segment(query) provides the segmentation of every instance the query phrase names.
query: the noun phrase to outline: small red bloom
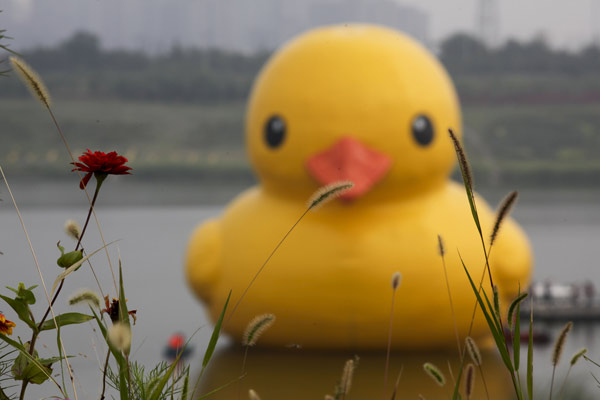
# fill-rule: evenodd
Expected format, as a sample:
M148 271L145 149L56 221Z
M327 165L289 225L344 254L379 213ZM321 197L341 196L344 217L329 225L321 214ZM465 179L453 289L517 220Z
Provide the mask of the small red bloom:
M12 333L12 328L16 326L14 322L7 320L4 315L0 312L0 334L9 335L13 334Z
M76 166L72 171L76 171L88 172L81 181L79 186L83 190L91 178L92 174L102 174L106 175L111 174L117 175L130 174L128 171L133 168L123 165L129 160L113 151L107 154L103 152L97 151L93 153L88 149L86 153L79 157L80 162L70 163Z

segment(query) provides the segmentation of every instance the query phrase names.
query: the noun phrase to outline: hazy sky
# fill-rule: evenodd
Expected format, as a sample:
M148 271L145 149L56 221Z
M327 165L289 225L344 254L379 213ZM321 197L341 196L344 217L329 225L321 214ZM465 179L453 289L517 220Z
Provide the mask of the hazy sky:
M590 42L592 37L600 35L600 20L599 16L600 0L495 0L499 24L499 37L501 41L509 37L515 37L521 39L529 39L541 33L555 46L561 47L578 48ZM430 14L430 32L434 41L444 37L453 31L460 30L474 31L479 0L395 0L399 3L419 7Z
M542 33L553 47L577 49L589 43L593 37L600 38L600 0L486 0L496 4L498 23L498 37L499 43L510 37L527 40ZM392 0L401 4L412 5L428 13L430 17L429 31L433 44L457 30L475 32L478 6L481 0ZM17 6L10 18L18 19L27 19L28 11L35 4L35 0L8 0ZM165 2L172 1L181 1L198 2L202 0L165 0ZM55 0L56 10L60 11L60 0ZM87 1L93 3L99 0L80 0L83 5ZM281 0L284 7L289 1Z

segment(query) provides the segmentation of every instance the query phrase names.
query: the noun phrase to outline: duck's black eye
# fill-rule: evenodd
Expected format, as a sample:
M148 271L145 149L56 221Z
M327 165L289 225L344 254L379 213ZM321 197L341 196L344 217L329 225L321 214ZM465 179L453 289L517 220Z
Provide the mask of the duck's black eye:
M265 140L268 146L272 148L276 148L280 146L283 142L285 138L286 126L284 120L276 115L269 118L265 125Z
M424 115L417 115L413 120L411 128L413 136L418 144L422 146L426 146L430 144L434 137L434 128L432 123L428 117Z

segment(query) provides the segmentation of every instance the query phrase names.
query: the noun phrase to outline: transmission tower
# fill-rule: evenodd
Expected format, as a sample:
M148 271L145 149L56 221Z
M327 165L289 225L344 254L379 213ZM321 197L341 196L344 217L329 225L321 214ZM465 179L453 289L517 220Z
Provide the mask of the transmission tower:
M486 46L493 47L497 45L498 38L499 24L497 5L496 0L479 0L478 4L477 21L477 31L479 38Z

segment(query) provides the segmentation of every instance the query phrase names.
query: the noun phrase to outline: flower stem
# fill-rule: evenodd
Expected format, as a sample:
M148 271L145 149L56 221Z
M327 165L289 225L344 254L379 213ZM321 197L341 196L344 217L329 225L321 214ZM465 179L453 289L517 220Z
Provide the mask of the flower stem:
M32 337L30 341L30 346L29 353L33 356L35 348L36 341L43 323L45 322L51 310L51 308L54 304L58 297L64 284L64 278L60 284L53 298L44 315L41 320L37 326L37 330L33 332ZM100 188L105 177L97 178L97 184L93 199L90 206L86 220L85 224L80 235L75 251L79 249L82 239L84 235L90 219ZM21 388L20 399L24 399L25 390L28 384L28 380L24 380Z
M81 243L81 241L85 233L96 201L99 193L100 188L105 178L98 178L97 176L97 183L93 198L88 212L84 226L78 240L75 250L76 252L79 248Z

